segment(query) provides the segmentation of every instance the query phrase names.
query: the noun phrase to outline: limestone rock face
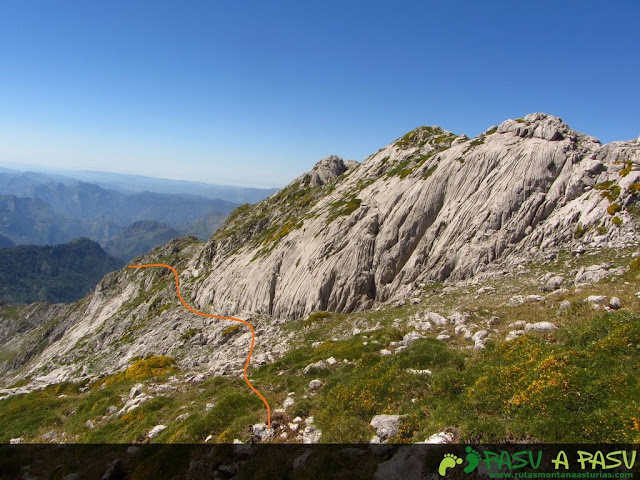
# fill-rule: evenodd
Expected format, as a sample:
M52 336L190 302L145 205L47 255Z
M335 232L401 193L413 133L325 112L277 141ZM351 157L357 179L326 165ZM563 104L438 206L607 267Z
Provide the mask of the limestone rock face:
M595 139L572 130L558 118L542 114L531 114L520 120L509 120L471 141L434 127L422 127L389 145L348 171L335 156L323 160L297 184L317 185L331 173L335 180L323 186L327 193L312 199L313 187L304 192L309 202L295 217L270 220L275 235L256 246L242 244L232 257L223 248L225 236L213 237L203 250L206 254L193 260L193 267L213 272L196 290L195 297L199 305L214 304L228 314L244 310L297 319L317 310L349 312L406 295L412 284L427 281L461 280L503 266L531 260L563 246L590 242L622 243L632 235L629 218L603 235L591 226L613 221L606 208L613 202L592 191L595 186L611 180L621 185L619 202L634 201L622 186L638 181L640 173L635 166L626 177L619 176L619 162L639 162L640 146L637 140L602 145Z
M538 113L505 122L472 139L434 127L418 127L357 164L331 155L277 193L258 204L239 207L209 241L201 243L195 238L176 239L146 254L139 263L166 262L179 269L182 295L192 307L207 313L251 319L256 332L255 363L271 362L283 353L294 338L280 328L282 322L300 320L317 311L349 312L368 309L385 302L400 304L412 298L416 288L431 281L450 282L502 274L525 262L543 260L562 248L583 253L586 248L623 246L635 242L637 221L627 209L640 203L637 186L640 181L640 139L603 145L596 139L573 130L558 117ZM76 378L88 378L126 367L134 356L167 354L176 358L181 368L200 369L208 375L240 375L252 335L243 325L234 330L228 321L199 317L185 310L176 299L172 271L159 269L126 269L107 275L92 294L71 305L34 305L25 310L25 319L0 321L0 345L10 342L17 355L0 364L1 387L31 375L33 385ZM421 320L418 329L443 328L452 322L436 314ZM575 283L595 281L607 268L577 272ZM517 301L539 301L544 297L528 296ZM20 330L27 323L31 330Z

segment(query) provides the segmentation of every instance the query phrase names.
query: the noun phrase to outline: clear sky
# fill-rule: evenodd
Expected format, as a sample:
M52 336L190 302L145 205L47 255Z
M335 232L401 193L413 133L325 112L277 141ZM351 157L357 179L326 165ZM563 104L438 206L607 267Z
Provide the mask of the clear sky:
M19 164L119 172L220 183L281 187L329 154L360 160L418 125L435 125L472 136L503 120L542 110L562 117L570 126L607 142L640 136L640 2L636 0L477 1L473 0L359 1L129 1L0 0L0 164Z

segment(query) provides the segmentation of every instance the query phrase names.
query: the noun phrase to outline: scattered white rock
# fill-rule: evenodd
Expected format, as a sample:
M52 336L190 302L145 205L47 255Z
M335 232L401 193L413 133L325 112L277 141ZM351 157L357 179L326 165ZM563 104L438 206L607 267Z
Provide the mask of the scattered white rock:
M13 438L9 440L9 444L21 444L24 442L24 438L22 437L16 437L18 438Z
M607 298L606 296L602 295L589 295L585 300L585 302L590 303L599 303L604 302Z
M565 310L570 308L571 307L571 303L567 300L564 300L560 303L559 308L561 310Z
M204 443L207 443L212 440L213 436L211 435L209 435L205 438Z
M303 435L303 444L318 444L322 435L321 431L312 425L310 425L304 428Z
M406 369L407 373L419 375L432 375L432 371L427 369L417 369L410 368Z
M437 313L433 312L428 312L426 315L427 319L431 322L437 326L445 326L449 323L447 319L441 315Z
M183 414L182 414L177 417L176 417L175 421L178 422L185 420L190 416L190 413L185 413Z
M258 423L251 427L253 434L261 440L259 441L263 441L272 437L275 435L275 429L267 427L267 425L263 423Z
M336 364L337 362L337 360L333 357L329 357L326 361L327 364L331 366Z
M436 337L436 339L442 341L446 341L450 339L451 338L450 335L445 334L441 334Z
M611 297L610 301L609 302L609 307L612 309L620 309L622 305L621 302L620 298L616 297Z
M205 407L205 411L209 411L214 408L215 405L212 403L206 403Z
M148 434L148 438L154 438L164 430L168 427L165 425L156 425L156 426L152 428L150 432Z
M289 408L294 405L295 401L295 400L292 396L288 396L284 401L283 403L283 407L285 410Z
M486 287L482 287L476 291L476 294L480 295L490 292L497 290L493 287L489 286L484 286Z
M133 399L141 394L143 385L141 384L137 384L131 388L129 394L129 399Z
M513 330L509 331L505 339L506 341L510 341L521 336L525 334L525 330Z
M314 392L318 390L323 386L323 382L318 379L315 379L310 382L308 387L310 391Z
M416 331L415 331L408 333L403 337L402 342L405 346L409 346L410 345L419 339L424 338L421 334Z
M542 288L543 291L550 292L554 291L558 289L563 285L565 280L562 276L556 275L550 277Z
M516 321L509 324L509 327L520 329L522 329L525 327L526 323L525 321L521 320L517 321Z
M550 322L542 321L544 322L528 323L525 326L525 331L535 331L540 332L545 331L549 331L557 329L555 325Z
M292 421L294 423L302 423L303 419L299 416L295 417Z
M300 426L299 423L289 423L288 425L289 429L295 432L297 432Z
M387 349L383 349L379 352L381 356L387 356L392 354L393 353L389 350Z
M488 331L486 330L479 330L472 336L472 340L477 341L485 339L488 335Z
M328 368L326 363L322 360L319 361L306 366L303 370L303 374L307 374L320 370L325 370Z
M374 416L370 423L371 426L376 429L376 433L382 442L383 441L396 436L399 430L399 423L400 415L388 415L384 414Z

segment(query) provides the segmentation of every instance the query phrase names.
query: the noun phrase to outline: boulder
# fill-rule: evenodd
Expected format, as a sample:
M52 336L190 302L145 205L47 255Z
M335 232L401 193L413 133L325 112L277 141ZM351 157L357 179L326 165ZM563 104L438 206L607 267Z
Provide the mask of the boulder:
M303 374L309 374L318 371L322 370L326 370L328 367L326 363L322 360L319 361L308 365L303 369Z
M374 416L370 423L371 426L376 429L376 433L382 442L383 441L396 436L399 430L399 421L401 417L400 415L388 415L384 414Z
M549 331L557 329L555 325L550 322L538 322L534 323L527 323L525 326L525 331L534 331L538 332Z
M157 425L150 430L147 436L151 439L152 438L156 437L158 435L168 427L165 425L159 424L161 425Z

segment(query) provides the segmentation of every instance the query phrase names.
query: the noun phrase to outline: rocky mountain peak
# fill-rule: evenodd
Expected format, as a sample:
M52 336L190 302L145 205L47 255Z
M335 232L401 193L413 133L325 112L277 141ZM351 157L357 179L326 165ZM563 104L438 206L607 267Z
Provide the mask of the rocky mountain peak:
M549 114L541 113L531 113L522 118L506 120L497 127L497 133L512 133L521 138L538 138L550 141L560 141L566 138L571 138L575 140L579 133L573 130L558 117Z
M444 130L438 126L421 126L404 135L404 136L394 141L392 145L396 146L399 150L417 149L421 149L427 145L434 147L438 147L444 144L450 145L458 136L451 132Z
M312 169L312 170L304 174L293 182L305 187L317 187L329 183L341 175L349 169L343 160L343 159L335 155L331 155L319 161Z

